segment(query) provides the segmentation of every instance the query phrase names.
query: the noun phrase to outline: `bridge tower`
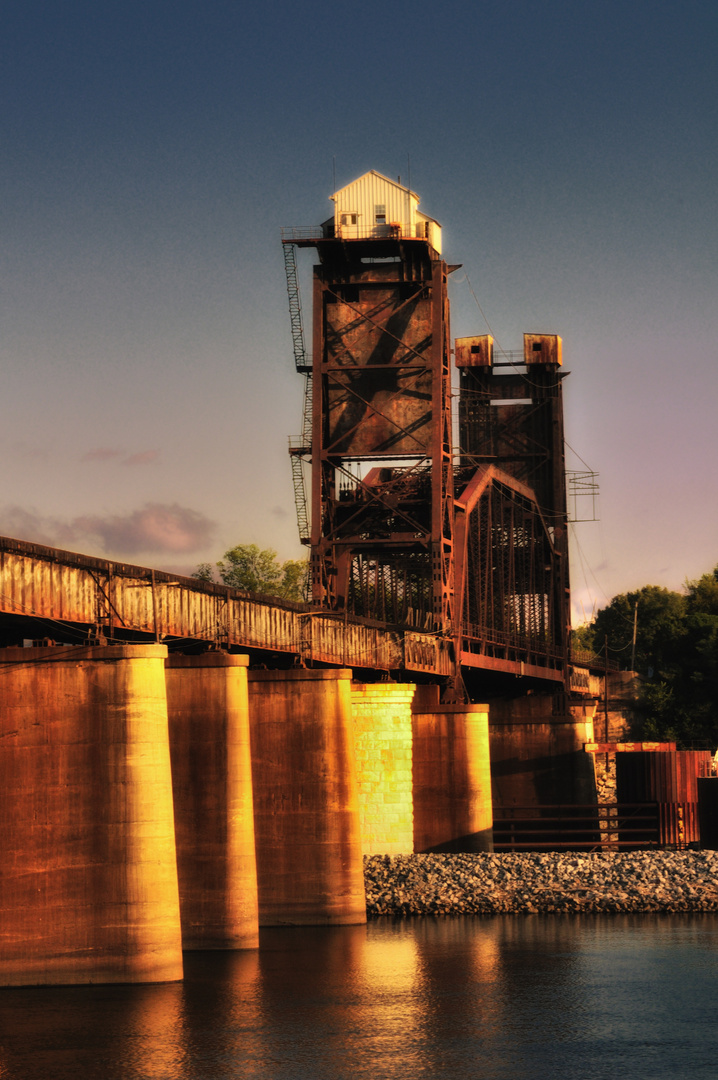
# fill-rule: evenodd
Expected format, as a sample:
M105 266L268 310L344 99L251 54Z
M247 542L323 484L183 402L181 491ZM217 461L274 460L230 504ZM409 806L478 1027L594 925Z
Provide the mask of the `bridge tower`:
M419 211L417 194L373 170L333 194L334 214L317 230L283 230L295 360L306 377L303 443L292 450L300 532L311 545L312 602L318 607L439 634L450 641L453 671L446 697L461 697L466 674L526 677L569 689L569 601L567 515L563 439L561 339L554 335L525 334L523 353L494 359L492 337L457 338L454 351L460 375L458 452L452 448L448 276L452 269L441 257L441 226ZM312 359L305 351L294 252L300 245L315 248L319 257L313 273ZM307 511L301 461L311 461L311 514Z
M292 455L311 457L311 562L313 603L325 608L436 631L449 629L453 615L453 477L450 390L450 348L447 279L450 269L441 258L441 226L418 210L419 197L408 188L372 170L332 195L334 214L318 231L284 230L285 245L316 247L319 261L313 276L313 342L311 370L311 436Z
M460 373L459 412L460 457L456 477L457 490L467 490L491 469L494 493L469 527L463 570L462 612L465 622L494 626L501 634L513 636L523 652L553 656L555 661L566 663L570 638L570 608L567 507L562 388L562 339L555 335L526 333L523 352L494 354L494 339L488 335L455 339L455 361ZM481 550L490 539L492 572L487 576L487 553Z

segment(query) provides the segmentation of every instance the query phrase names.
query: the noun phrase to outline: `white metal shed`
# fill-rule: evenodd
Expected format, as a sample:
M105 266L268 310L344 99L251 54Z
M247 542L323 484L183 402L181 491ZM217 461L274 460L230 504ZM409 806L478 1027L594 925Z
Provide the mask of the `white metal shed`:
M348 185L338 190L330 198L335 203L334 224L335 236L344 239L380 238L387 237L427 239L437 253L441 253L441 226L434 220L418 210L419 196L411 190L375 171L371 170Z

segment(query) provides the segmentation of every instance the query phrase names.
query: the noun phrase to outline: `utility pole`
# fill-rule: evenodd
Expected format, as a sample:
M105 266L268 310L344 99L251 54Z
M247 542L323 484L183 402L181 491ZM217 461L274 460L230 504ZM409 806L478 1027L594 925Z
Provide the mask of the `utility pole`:
M604 710L605 732L605 741L607 745L609 741L609 724L608 703L609 699L608 682L609 673L608 654L608 638L605 634L604 643ZM607 750L605 760L606 772L608 771L609 761L609 755Z
M638 600L635 601L634 612L633 633L632 642L631 665L631 672L635 671L635 659L637 635L637 622Z

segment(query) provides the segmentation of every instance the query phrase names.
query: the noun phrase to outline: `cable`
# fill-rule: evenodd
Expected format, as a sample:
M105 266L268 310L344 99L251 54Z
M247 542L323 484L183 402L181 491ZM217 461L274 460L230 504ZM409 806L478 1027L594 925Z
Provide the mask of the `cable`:
M507 364L514 369L515 373L525 381L528 385L540 388L545 386L545 384L533 381L526 373L519 370L520 366L510 359L509 354L498 341L476 294L467 272L465 270L465 279L476 305L482 316L491 335L494 339L498 349ZM559 378L550 386L556 386L560 384L561 379Z

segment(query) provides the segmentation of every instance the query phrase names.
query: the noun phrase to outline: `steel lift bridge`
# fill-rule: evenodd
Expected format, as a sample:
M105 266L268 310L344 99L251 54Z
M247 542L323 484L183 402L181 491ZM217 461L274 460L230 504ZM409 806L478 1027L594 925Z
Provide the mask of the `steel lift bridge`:
M440 226L418 212L418 195L373 171L333 195L335 214L319 228L282 230L295 364L305 379L302 438L291 450L300 536L311 549L311 601L314 609L370 619L436 636L450 653L453 672L446 698L461 697L472 676L491 671L570 687L569 640L570 621L566 485L563 431L561 338L550 334L524 334L524 352L496 359L490 335L457 339L453 351L458 372L459 449L455 451L452 430L451 346L447 279L454 269L440 258ZM297 248L314 248L311 360L306 353L297 270Z
M335 214L319 228L285 230L283 236L295 361L305 380L304 433L291 449L301 537L312 548L309 603L295 603L149 569L0 537L0 645L16 645L24 641L96 644L155 640L174 650L213 648L246 651L254 662L273 667L327 665L350 667L363 678L389 677L441 685L445 700L489 700L533 691L556 699L565 692L595 697L590 667L573 667L569 653L569 599L566 488L563 447L561 339L553 335L525 334L523 353L496 357L489 335L457 339L453 352L459 375L458 396L453 390L447 279L453 269L441 257L441 226L419 211L416 193L373 171L332 195ZM306 354L296 259L302 246L317 252L313 274L312 357ZM452 434L452 402L458 397L459 450Z

